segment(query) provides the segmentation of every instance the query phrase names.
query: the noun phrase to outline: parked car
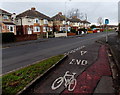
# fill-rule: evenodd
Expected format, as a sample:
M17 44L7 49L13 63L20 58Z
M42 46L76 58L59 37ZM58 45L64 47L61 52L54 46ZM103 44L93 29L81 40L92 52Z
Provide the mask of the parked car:
M103 29L97 28L93 28L93 33L96 33L103 32Z

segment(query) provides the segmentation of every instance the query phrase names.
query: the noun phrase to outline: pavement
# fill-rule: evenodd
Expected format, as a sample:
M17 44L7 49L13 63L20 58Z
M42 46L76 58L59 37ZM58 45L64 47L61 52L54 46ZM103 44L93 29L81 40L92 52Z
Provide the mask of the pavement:
M114 87L116 90L116 95L120 95L120 36L118 36L117 32L116 34L108 36L108 43L105 42L105 38L103 39L98 40L100 41L104 44L107 44L110 48L111 53L112 55L111 54L112 59L114 62L112 65L113 77L114 83Z
M34 43L39 43L44 42L49 40L44 38L40 38L36 40L32 40L26 41L16 42L10 43L2 44L2 48L6 48L18 46L31 44Z
M33 40L25 41L18 42L8 43L2 44L2 48L6 48L18 46L31 44L34 43L38 43L45 42L51 39L57 39L55 38L38 38L37 40ZM82 37L86 35L87 34L80 34L82 35L71 36L66 37L69 38ZM65 37L57 37L60 38L67 38Z
M55 67L52 71L48 73L48 75L43 78L38 82L23 92L21 95L24 94L30 95L37 94L62 94L73 94L88 95L99 94L114 95L115 92L114 91L112 75L110 64L108 57L108 53L107 52L108 48L106 45L102 45L97 43L95 43L88 46L82 46L67 53L68 54L68 58L63 61L59 66Z

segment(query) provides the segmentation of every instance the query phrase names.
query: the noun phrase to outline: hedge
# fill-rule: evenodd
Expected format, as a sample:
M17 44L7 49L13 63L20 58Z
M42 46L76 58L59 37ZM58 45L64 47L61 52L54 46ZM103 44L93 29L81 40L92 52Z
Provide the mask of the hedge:
M0 35L2 35L2 43L6 43L15 42L15 37L14 33L8 32L4 32L6 33L1 33Z

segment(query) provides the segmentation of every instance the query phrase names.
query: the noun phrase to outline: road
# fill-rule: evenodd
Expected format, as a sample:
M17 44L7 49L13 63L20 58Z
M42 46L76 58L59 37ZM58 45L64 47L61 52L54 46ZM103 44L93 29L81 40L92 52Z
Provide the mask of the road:
M28 65L40 60L53 56L60 54L63 54L71 50L85 45L86 46L87 46L94 43L97 40L101 38L105 37L106 33L95 33L93 34L89 34L82 37L77 37L69 38L71 37L65 38L57 38L49 39L43 42L38 43L34 43L25 45L21 45L21 46L7 48L2 50L2 73L4 74L6 73L14 70ZM115 34L114 32L110 32L109 35L111 35Z

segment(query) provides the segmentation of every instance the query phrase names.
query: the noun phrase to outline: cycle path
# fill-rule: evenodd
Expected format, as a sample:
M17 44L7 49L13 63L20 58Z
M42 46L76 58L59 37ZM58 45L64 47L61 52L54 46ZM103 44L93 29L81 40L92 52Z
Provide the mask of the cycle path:
M40 81L36 84L32 88L27 90L27 91L24 93L28 95L32 94L49 93L84 93L92 93L96 86L98 81L100 80L101 76L106 75L112 76L111 75L110 70L108 64L109 66L105 51L105 46L100 47L102 46L101 45L96 43L88 46L81 46L75 49L74 49L70 52L69 53L68 58L65 60L59 65L54 68L53 69L51 72ZM74 85L74 82L73 85L76 88L72 91L69 91L68 88L65 87L65 81L57 88L56 89L52 89L52 85L55 80L60 77L63 77L68 70L70 75L74 74L72 73L76 73L75 78L77 83ZM68 79L71 78L66 76L67 80ZM89 64L85 65L85 62ZM56 87L57 85L58 84L53 85ZM73 51L77 50L76 51L76 52ZM98 53L101 52L103 53ZM59 84L60 80L58 83ZM99 50L100 48L100 52ZM104 69L101 69L102 68Z

